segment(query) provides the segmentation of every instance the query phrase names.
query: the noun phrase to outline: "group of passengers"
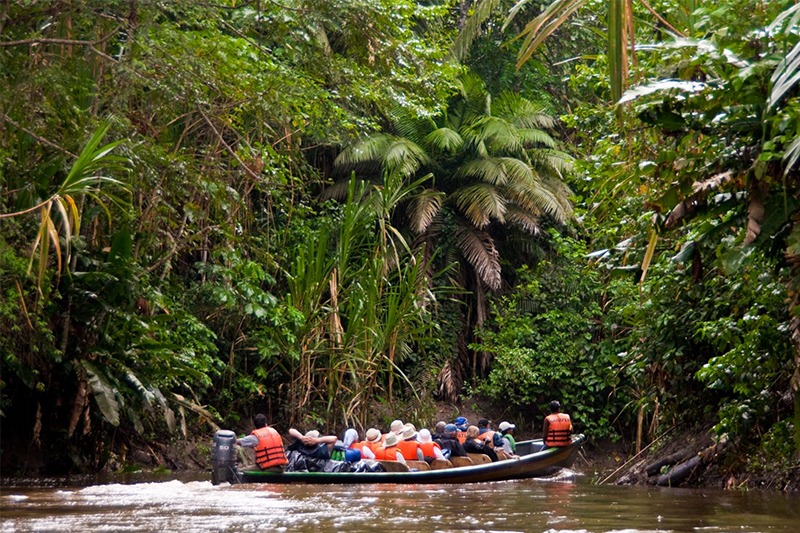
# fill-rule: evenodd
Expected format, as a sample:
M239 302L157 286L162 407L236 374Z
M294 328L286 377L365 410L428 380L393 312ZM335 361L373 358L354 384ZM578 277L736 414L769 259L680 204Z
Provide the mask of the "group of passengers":
M346 431L341 441L334 435L323 436L316 430L310 430L304 434L291 427L289 434L295 441L285 450L299 452L305 456L323 460L332 458L354 463L362 459L375 459L401 462L446 460L452 457L466 457L468 453L487 455L493 461L499 460L497 450L505 457L515 458L516 445L513 435L515 425L506 421L500 423L497 431L492 429L492 422L485 418L479 419L477 426L470 425L466 417L459 417L450 423L439 421L432 432L427 429L417 430L413 424L397 420L392 422L388 431L384 434L374 427L366 431L364 440L359 440L358 432L353 427ZM266 418L262 413L254 417L255 430L248 436L237 440L238 445L255 448L256 464L264 470L282 470L287 460L279 434L266 424Z

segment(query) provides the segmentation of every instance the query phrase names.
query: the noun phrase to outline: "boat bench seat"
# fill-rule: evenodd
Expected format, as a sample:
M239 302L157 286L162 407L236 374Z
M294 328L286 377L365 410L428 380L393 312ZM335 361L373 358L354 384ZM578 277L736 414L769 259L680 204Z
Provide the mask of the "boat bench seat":
M415 469L420 471L424 471L431 470L431 466L427 462L423 461L411 460L407 460L407 465L409 469Z
M467 455L471 460L474 465L484 464L493 462L486 454L468 453Z
M384 460L377 460L376 462L380 463L384 467L387 472L409 472L409 467L405 464L398 461Z
M442 469L453 468L454 465L448 460L444 459L434 459L430 464L430 468L433 470L438 470Z
M469 466L474 464L472 460L468 457L455 456L451 456L450 461L454 467Z

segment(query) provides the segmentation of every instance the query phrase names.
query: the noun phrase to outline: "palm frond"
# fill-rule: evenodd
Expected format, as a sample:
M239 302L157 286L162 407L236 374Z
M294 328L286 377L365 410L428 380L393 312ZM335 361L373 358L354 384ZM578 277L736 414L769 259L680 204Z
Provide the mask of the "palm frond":
M390 145L395 140L395 136L387 134L374 134L362 139L355 143L344 148L334 160L334 165L340 168L351 169L359 165L366 163L382 161L385 153Z
M427 231L431 227L431 223L439 212L441 207L444 202L446 197L445 193L431 189L427 189L418 194L415 199L411 210L410 219L412 230L417 234L421 234Z
M543 130L531 128L521 128L516 130L517 135L526 146L539 145L543 145L549 148L554 148L556 144L555 140L547 133Z
M563 178L567 174L572 171L574 161L571 155L563 151L551 149L533 149L528 151L531 167L537 172L544 175L548 175L559 178Z
M475 119L461 131L464 137L473 149L478 149L482 144L486 149L488 153L507 154L520 154L524 148L522 140L518 133L518 128L501 118L489 116L483 116Z
M549 191L550 191L553 197L560 205L560 211L563 215L563 219L556 216L559 221L563 222L574 215L574 210L573 205L570 198L573 194L573 192L567 184L559 179L547 176L542 181L542 185Z
M440 397L446 401L455 402L458 398L458 394L463 385L463 380L457 367L451 360L447 360L438 375L439 387L438 392Z
M538 16L528 23L518 37L524 39L517 56L517 69L527 62L542 42L560 27L570 16L587 2L587 0L555 0ZM507 18L504 27L510 23L518 11L512 9Z
M530 212L519 209L513 205L508 205L506 213L506 220L507 222L518 226L525 232L531 235L538 236L541 232L538 217L532 215Z
M441 127L430 132L424 139L424 144L438 151L451 154L454 153L463 146L464 141L457 131L446 127Z
M506 200L496 187L486 184L479 183L471 186L460 188L452 194L452 200L458 208L470 221L475 227L481 229L487 226L493 218L503 223L506 206Z
M545 212L560 222L564 222L573 213L567 199L562 196L563 192L554 190L548 180L543 180L539 183L530 183L516 182L511 184L506 188L505 192L509 200L533 216L538 216Z
M491 114L491 96L486 90L485 84L479 76L473 73L467 73L460 76L458 81L460 90L461 102L457 102L463 111L462 119L477 116Z
M395 106L389 111L389 115L394 132L397 136L406 138L420 145L423 145L424 140L429 133L438 126L430 116L419 116L411 110L399 106Z
M504 168L498 158L486 157L474 159L463 164L459 167L455 174L456 178L475 178L483 182L495 185L505 184L507 180L507 176Z
M333 199L341 201L345 200L347 197L350 179L345 180L339 180L328 186L326 188L321 194L322 199Z
M508 121L520 128L530 128L534 129L547 128L551 128L555 126L555 120L547 114L542 106L531 101L523 97L518 93L508 91L504 91L497 98L493 99L492 106L492 114Z
M401 138L395 138L395 141L388 147L383 159L384 170L389 173L399 172L401 176L407 177L411 176L424 165L429 165L431 162L430 157L424 149L415 143L409 140Z
M482 231L476 231L471 228L462 225L457 227L455 232L456 244L467 261L474 269L480 280L493 290L498 290L501 285L501 269L498 252L490 235Z
M506 177L506 182L533 182L537 181L536 175L526 161L513 157L503 157L499 158L496 158L503 167Z

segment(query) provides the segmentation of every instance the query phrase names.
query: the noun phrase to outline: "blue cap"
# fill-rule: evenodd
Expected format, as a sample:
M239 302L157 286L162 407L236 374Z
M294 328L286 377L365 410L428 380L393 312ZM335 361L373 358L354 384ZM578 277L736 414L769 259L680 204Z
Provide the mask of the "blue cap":
M464 425L468 423L467 418L462 416L463 417L457 417L455 420L455 425L458 426Z
M453 424L447 424L444 429L445 432L448 433L456 432L457 431L457 427Z

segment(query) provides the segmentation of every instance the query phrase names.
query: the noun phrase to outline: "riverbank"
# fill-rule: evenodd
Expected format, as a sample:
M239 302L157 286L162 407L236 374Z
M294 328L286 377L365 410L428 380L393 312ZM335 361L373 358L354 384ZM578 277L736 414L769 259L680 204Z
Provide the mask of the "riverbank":
M711 431L706 428L673 433L647 447L643 447L640 453L628 452L622 444L609 442L591 443L583 449L581 462L591 474L593 484L639 485L677 487L714 488L724 490L758 490L800 493L800 460L768 455L764 450L733 443L725 439L716 439Z

